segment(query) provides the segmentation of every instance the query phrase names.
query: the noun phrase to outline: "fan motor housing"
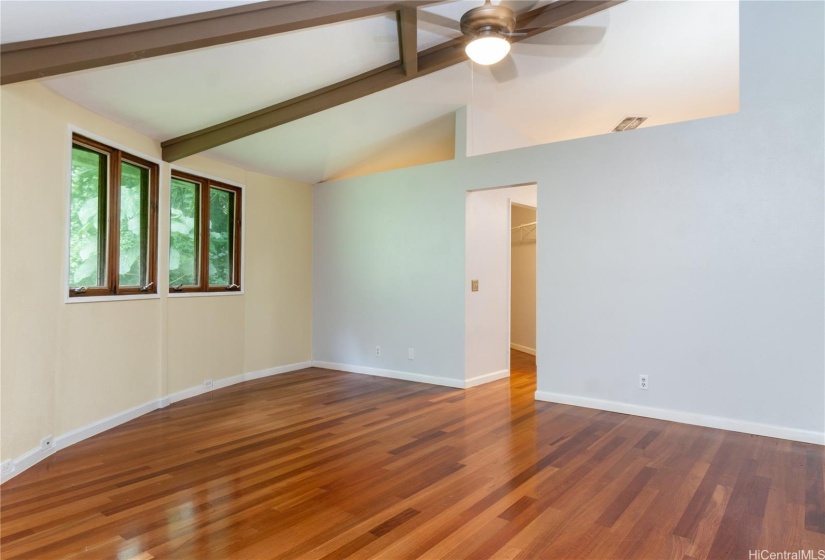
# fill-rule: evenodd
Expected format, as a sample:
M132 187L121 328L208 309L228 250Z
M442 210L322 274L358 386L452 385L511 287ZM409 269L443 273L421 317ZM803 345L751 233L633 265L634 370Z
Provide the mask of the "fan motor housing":
M516 18L514 12L507 7L485 3L484 5L467 11L461 18L460 25L462 33L468 36L473 37L482 32L494 32L505 35L513 33L516 23Z

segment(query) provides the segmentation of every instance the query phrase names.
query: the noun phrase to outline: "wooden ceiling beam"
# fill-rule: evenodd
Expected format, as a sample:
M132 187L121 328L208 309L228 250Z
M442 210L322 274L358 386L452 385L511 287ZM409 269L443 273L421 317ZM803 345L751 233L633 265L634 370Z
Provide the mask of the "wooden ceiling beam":
M344 1L304 0L270 0L236 7L118 27L34 40L0 45L0 84L6 84L147 58L229 43L402 10L407 11L439 0L348 0Z
M448 41L417 54L417 72L410 76L401 61L386 65L349 79L240 117L182 136L162 142L162 156L165 161L171 162L293 121L389 88L468 60L464 49L465 41L462 37ZM511 39L516 42L605 9L625 0L570 0L552 4L524 15L524 21L529 22L541 15L541 27L528 30L526 35Z
M402 8L398 13L398 36L400 57L406 76L410 78L414 77L417 73L418 69L417 20L417 10L414 8Z

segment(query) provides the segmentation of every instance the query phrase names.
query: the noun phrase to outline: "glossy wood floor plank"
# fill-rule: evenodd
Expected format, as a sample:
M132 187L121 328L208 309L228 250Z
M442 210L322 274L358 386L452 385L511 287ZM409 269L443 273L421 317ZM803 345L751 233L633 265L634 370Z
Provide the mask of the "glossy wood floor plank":
M312 368L230 387L172 405L61 451L0 487L0 555L3 559L38 558L151 560L160 558L319 559L351 558L550 559L556 558L655 559L748 558L748 550L825 550L825 496L822 447L535 401L535 358L513 351L512 377L466 391Z

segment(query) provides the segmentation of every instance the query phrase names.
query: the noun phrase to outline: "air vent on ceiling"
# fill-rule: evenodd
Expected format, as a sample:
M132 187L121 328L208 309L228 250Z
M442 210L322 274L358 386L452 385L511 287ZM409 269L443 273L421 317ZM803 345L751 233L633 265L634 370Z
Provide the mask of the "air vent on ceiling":
M631 116L623 119L611 132L617 132L636 129L648 118L646 117L637 116L635 117Z

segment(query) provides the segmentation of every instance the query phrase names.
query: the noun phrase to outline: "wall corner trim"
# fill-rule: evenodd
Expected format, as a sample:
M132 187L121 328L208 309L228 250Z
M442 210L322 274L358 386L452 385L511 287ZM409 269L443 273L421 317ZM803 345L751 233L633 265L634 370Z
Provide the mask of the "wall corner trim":
M536 391L535 398L537 400L601 410L650 418L750 434L821 445L825 445L825 433L727 418L712 416L684 411L664 409L633 404L616 401L611 401L543 391Z
M158 409L164 408L173 403L202 394L242 382L303 369L311 367L311 361L302 362L269 368L237 375L219 380L215 380L211 389L205 391L201 386L188 388L164 397L155 399L88 424L55 437L53 447L44 451L38 447L28 451L12 461L12 468L0 476L0 484L5 482L62 449Z

